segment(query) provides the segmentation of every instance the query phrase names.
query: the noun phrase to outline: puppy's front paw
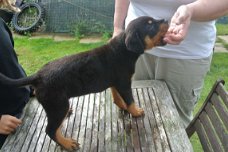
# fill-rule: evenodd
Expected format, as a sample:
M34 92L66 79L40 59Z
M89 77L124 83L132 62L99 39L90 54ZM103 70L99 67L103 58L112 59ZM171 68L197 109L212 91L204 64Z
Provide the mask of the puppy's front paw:
M143 109L138 107L138 106L135 105L135 103L132 103L129 107L128 105L127 111L134 117L139 117L144 115L144 110Z
M79 147L80 144L75 140L67 138L68 139L64 139L66 140L60 145L64 146L62 147L68 151L74 151L80 148Z

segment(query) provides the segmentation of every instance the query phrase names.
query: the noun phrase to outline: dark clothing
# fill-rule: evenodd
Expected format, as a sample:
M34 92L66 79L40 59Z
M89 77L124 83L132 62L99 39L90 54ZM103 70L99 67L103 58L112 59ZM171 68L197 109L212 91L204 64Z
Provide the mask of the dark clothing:
M0 72L7 76L11 78L18 78L25 77L26 75L23 69L18 62L18 59L14 49L14 42L12 36L12 34L8 27L5 23L1 17L0 20ZM14 116L18 116L22 111L26 103L29 99L30 88L26 87L18 88L4 86L0 84L0 115L7 114ZM4 143L3 137L5 136L1 135L0 136L0 148L2 143L3 141Z

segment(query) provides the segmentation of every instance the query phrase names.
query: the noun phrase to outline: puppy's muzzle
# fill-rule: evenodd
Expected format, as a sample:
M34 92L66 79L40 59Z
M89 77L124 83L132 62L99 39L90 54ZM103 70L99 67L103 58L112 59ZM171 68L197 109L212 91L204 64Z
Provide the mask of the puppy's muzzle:
M163 46L167 44L164 40L163 40L167 31L168 31L169 25L167 20L160 20L159 23L160 23L159 28L159 32L160 30L159 34L161 38L160 39L160 44L158 45Z

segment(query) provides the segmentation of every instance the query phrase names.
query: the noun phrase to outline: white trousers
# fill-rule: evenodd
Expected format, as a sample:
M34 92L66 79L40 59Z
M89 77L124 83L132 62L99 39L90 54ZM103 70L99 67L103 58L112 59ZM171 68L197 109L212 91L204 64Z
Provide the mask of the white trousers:
M164 80L166 83L169 89L180 116L183 121L183 125L186 127L190 122L193 118L193 113L194 107L197 102L199 98L202 87L203 87L204 79L208 71L209 71L212 57L212 54L210 57L202 59L180 59L164 58L153 56L154 55L144 53L138 60L136 64L136 68L135 73L132 80Z

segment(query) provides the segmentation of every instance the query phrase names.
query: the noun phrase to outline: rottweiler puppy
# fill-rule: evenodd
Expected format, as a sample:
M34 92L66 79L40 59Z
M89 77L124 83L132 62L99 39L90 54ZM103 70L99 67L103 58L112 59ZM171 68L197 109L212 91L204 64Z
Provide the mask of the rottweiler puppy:
M135 105L131 88L131 79L135 69L135 64L139 56L144 53L145 50L158 46L162 46L166 44L163 40L168 28L168 23L163 20L156 20L150 17L143 16L136 19L131 22L125 31L120 34L108 42L106 45L81 53L64 57L48 63L34 75L25 78L14 80L0 74L0 81L1 85L8 85L20 87L21 86L31 85L34 87L36 96L39 102L45 110L48 120L46 131L50 138L54 140L64 148L70 151L79 148L79 143L72 139L64 137L61 132L61 125L69 110L69 105L68 98L84 95L90 93L100 92L108 88L111 88L114 102L119 108L126 110L134 117L138 117L144 114L143 110Z

